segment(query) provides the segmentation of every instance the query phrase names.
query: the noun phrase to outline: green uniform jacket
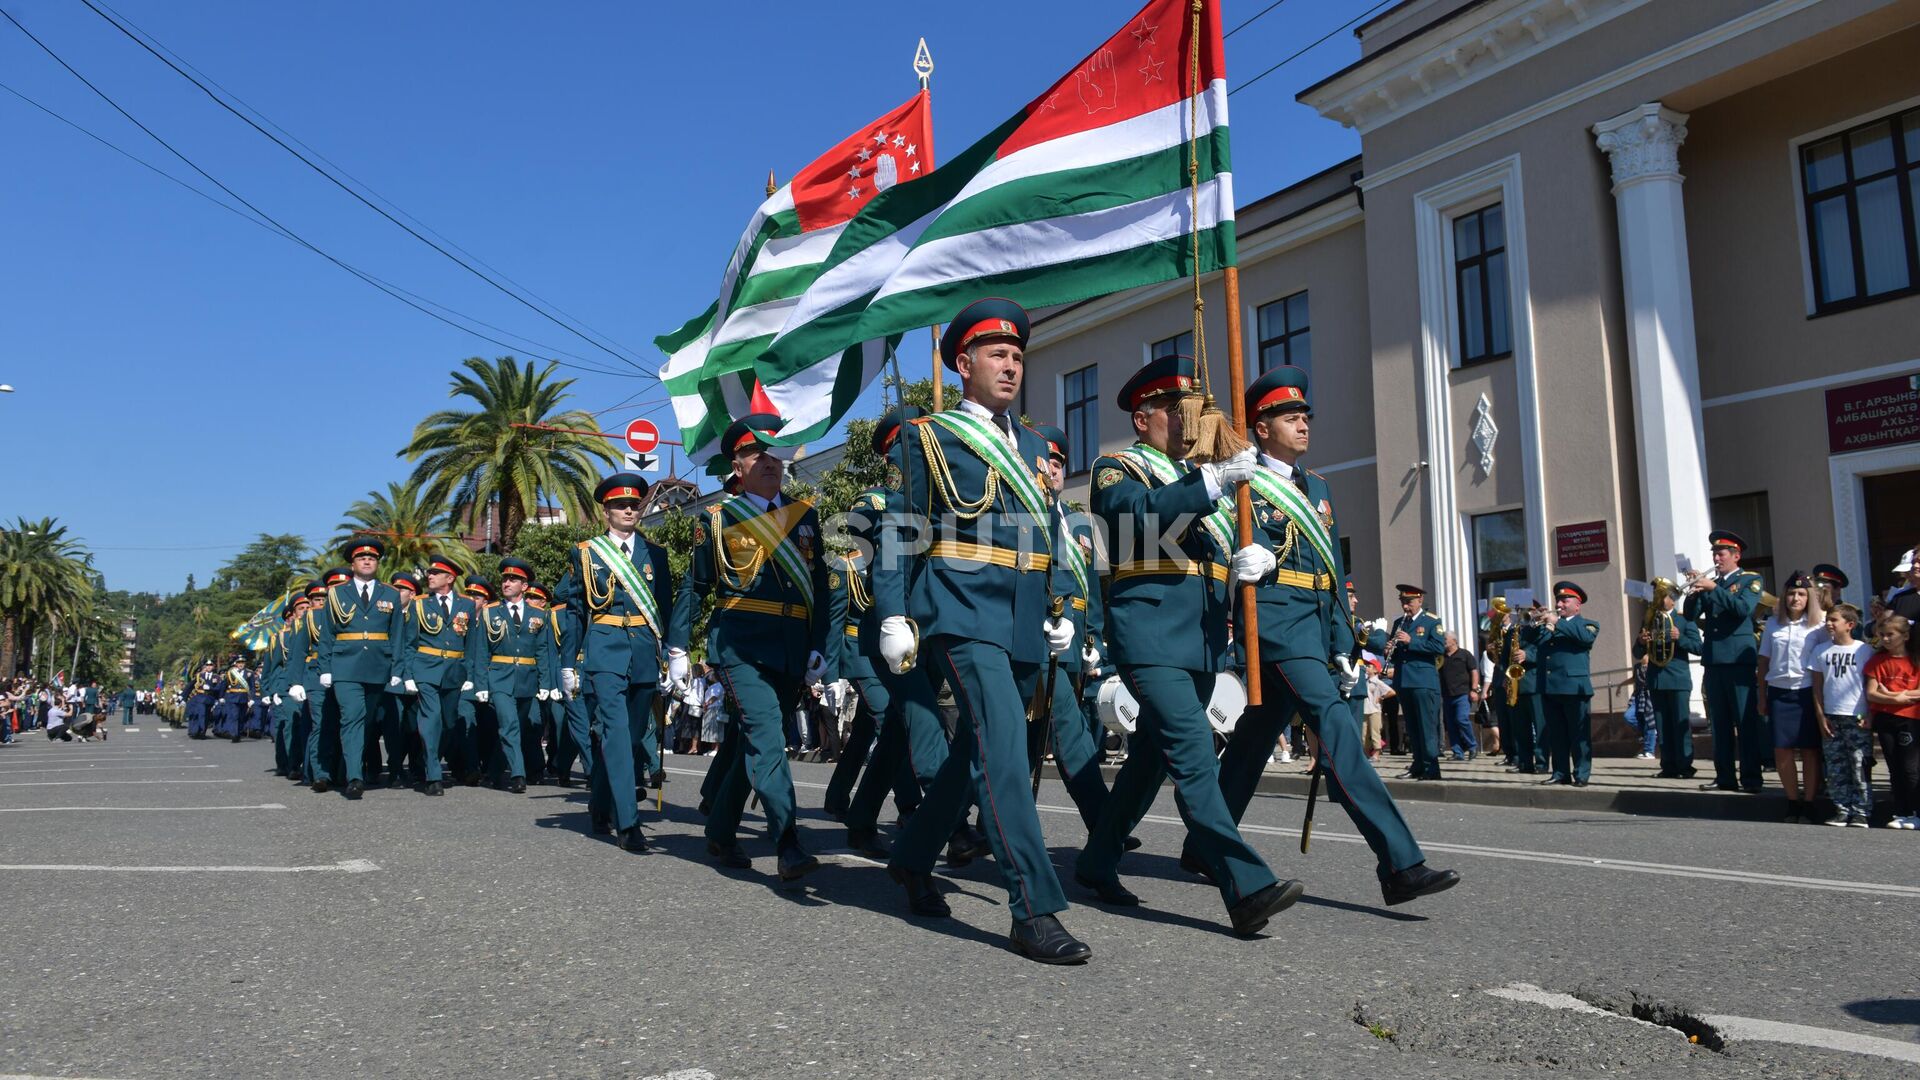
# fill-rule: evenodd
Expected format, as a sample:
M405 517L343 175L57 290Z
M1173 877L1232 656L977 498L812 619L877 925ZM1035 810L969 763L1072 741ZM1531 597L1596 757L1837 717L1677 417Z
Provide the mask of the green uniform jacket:
M1507 670L1513 664L1512 656L1514 652L1526 653L1519 682L1519 694L1538 693L1538 664L1536 627L1521 625L1499 631L1487 649L1488 654L1495 664L1492 699L1505 702L1507 690Z
M320 665L318 620L310 609L296 619L288 638L289 670L286 677L286 685L301 684L310 694L320 689L318 678L323 669Z
M579 643L577 654L584 674L620 674L637 687L657 685L660 677L661 627L620 622L645 613L640 601L629 594L588 541L576 547L569 571L556 590L556 600L572 612ZM692 621L692 609L683 613L675 601L675 591L666 550L635 533L633 559L639 584L650 591L658 618L671 619L666 640L683 645ZM575 655L564 639L561 644L562 655Z
M1664 665L1655 665L1650 659L1647 666L1646 689L1660 691L1673 690L1690 691L1693 685L1689 655L1699 655L1703 647L1703 638L1698 626L1676 611L1668 616L1679 633L1671 659ZM1648 647L1635 642L1633 654L1636 659L1649 655ZM1664 633L1664 624L1656 622L1654 633L1657 637Z
M761 512L754 500L738 495L707 509L697 520L689 575L679 586L669 640L672 646L686 649L701 599L711 595L715 603L708 625L707 658L728 665L749 663L795 677L804 675L811 652L827 657L828 605L827 561L816 511L810 505L778 497L771 512ZM775 534L784 534L804 567L805 581L797 581L745 524L755 520Z
M1441 687L1438 675L1439 662L1445 656L1444 631L1440 619L1423 609L1410 618L1404 615L1394 621L1388 632L1394 673L1391 685L1397 691L1409 689L1437 690ZM1404 645L1391 645L1392 635L1404 629L1411 639Z
M452 595L450 616L443 612L437 595L429 593L418 597L405 608L402 619L401 645L397 667L401 677L422 685L448 689L458 688L471 679L476 659L482 657L477 604L469 597Z
M362 603L357 582L351 581L329 588L325 608L317 619L319 660L322 671L329 672L334 680L385 685L396 672L396 648L402 627L399 591L381 581L371 584L371 604Z
M285 688L281 681L281 673L284 666L285 643L288 632L284 625L272 633L262 654L261 663L260 683L262 695L268 697L283 692Z
M479 657L485 657L484 680L476 678L474 682L493 693L522 699L533 699L538 691L558 687L544 682L543 673L553 671L554 636L549 626L547 613L526 603L522 598L522 620L517 624L510 618L508 601L489 603L480 612Z
M855 497L846 516L848 537L854 549L831 564L828 576L828 678L849 679L875 679L884 660L878 653L879 617L873 599L871 569L879 526L891 506L893 492L885 488L869 488Z
M1054 596L1066 596L1068 600L1064 613L1073 623L1075 630L1073 643L1059 658L1061 671L1077 676L1083 668L1083 646L1091 637L1097 644L1105 639L1105 614L1093 545L1093 522L1088 516L1076 513L1066 518L1067 529L1057 530L1055 559L1051 571L1050 590ZM1057 554L1067 542L1079 546L1085 561L1087 580L1084 591L1067 562Z
M1327 564L1306 538L1291 528L1287 516L1253 488L1254 541L1281 556L1273 576L1257 584L1256 599L1262 662L1304 658L1326 663L1334 656L1351 656L1355 644L1352 624L1347 612L1344 589L1345 575L1336 546L1333 565ZM1327 482L1317 474L1300 468L1306 479L1306 497L1337 546L1339 533Z
M544 652L546 667L541 670L539 676L541 685L549 689L561 688L560 669L570 669L578 672L581 664L579 622L570 606L555 602L544 610L545 626L544 632L551 642L552 647Z
M1180 462L1174 464L1180 478L1168 483L1127 456L1106 455L1094 461L1091 508L1105 526L1114 564L1107 597L1106 626L1112 661L1125 665L1167 666L1189 671L1218 672L1227 667L1228 565L1229 556L1199 520L1214 509L1200 471ZM1177 537L1178 560L1161 546L1161 537L1147 531L1166 527L1184 515L1192 515L1193 524Z
M1751 669L1757 665L1757 641L1752 624L1753 614L1761 598L1763 586L1760 576L1750 571L1739 570L1720 581L1717 587L1687 595L1680 608L1685 617L1697 623L1703 638L1702 660L1707 665L1735 665Z
M1540 627L1538 647L1540 654L1542 692L1548 695L1565 695L1591 697L1594 692L1590 677L1590 653L1597 635L1598 624L1581 615L1560 619L1553 628Z
M1008 482L961 438L928 416L904 424L895 453L904 460L901 493L890 501L888 520L881 530L878 559L870 574L879 618L904 615L916 622L923 637L942 635L1003 645L1014 663L1044 663L1049 654L1042 629L1048 614L1048 576L1034 555L1050 557L1056 512L1044 523L1018 497ZM1034 464L1035 476L1044 476L1048 455L1047 442L1025 425L1013 425L1016 461ZM915 520L932 520L938 531L925 555L914 556ZM926 442L936 447L945 464L929 463ZM990 503L973 505L985 496L990 479L996 486Z

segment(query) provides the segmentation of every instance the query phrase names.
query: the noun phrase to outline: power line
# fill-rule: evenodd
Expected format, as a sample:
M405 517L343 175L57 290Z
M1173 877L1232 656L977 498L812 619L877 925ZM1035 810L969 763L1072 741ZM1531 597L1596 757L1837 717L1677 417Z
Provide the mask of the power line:
M81 0L89 9L200 90L213 101L302 162L315 172L396 226L507 296L604 352L652 377L654 373L647 370L630 356L616 351L582 329L560 318L461 258L396 217L230 104L212 89L98 7L90 0Z
M1287 0L1274 0L1259 12L1228 31L1223 36L1223 40L1230 38L1267 14L1283 4Z
M1381 0L1381 1L1308 45L1296 51L1240 85L1229 90L1229 95L1239 92L1258 82L1279 69L1296 60L1333 37L1398 0Z
M213 176L121 106L117 101L84 76L4 9L0 8L1 15L84 85L156 142L257 217L255 223L292 241L410 307L449 326L517 353L527 350L458 323L424 305L430 304L458 315L456 310L413 295L333 256L300 236ZM247 215L120 148L9 87L9 92L164 176L243 217ZM542 356L555 363L600 374L625 378L641 377L627 372L569 363L551 356ZM509 332L464 315L460 316L508 334ZM546 349L526 338L527 343Z

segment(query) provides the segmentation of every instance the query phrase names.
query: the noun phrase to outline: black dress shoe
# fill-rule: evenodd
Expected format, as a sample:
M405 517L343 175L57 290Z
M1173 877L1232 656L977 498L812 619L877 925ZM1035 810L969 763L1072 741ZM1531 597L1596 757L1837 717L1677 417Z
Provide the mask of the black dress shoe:
M777 854L777 874L781 881L795 881L818 869L820 865L818 858L803 850L797 838L790 835L780 844Z
M604 835L609 836L614 835L615 831L612 820L605 818L590 818L590 832L594 835Z
M1101 882L1076 871L1074 877L1076 882L1096 895L1101 902L1116 906L1138 906L1141 900L1117 880Z
M512 793L525 793L527 785L524 778L516 776L511 778L508 784L507 790Z
M844 823L844 819L849 809L848 805L836 804L823 805L823 811L827 817L837 822Z
M1715 782L1709 782L1700 785L1700 790L1710 790L1733 791L1738 790L1736 785L1728 784L1722 784Z
M294 770L287 774L289 780L296 784L300 784L304 783L304 776L302 772L298 770Z
M639 825L635 825L623 831L619 835L618 846L629 853L645 853L649 848Z
M973 859L984 857L991 853L991 849L984 835L970 825L963 824L954 833L950 840L946 854L946 862L949 867L957 868L967 866Z
M325 779L314 780L311 786L311 790L317 793L325 793L329 791L331 786L329 781Z
M697 811L701 816L709 816L711 811L711 800L708 798L702 798L698 804Z
M890 854L886 846L879 841L874 829L849 828L847 834L847 844L850 849L863 856L878 860L886 860Z
M1244 937L1252 936L1264 928L1272 917L1295 903L1304 892L1304 885L1296 880L1285 880L1262 888L1229 909L1229 913L1234 933Z
M441 781L434 780L427 783L424 789L424 794L428 796L441 796L445 793Z
M1142 842L1138 837L1129 835L1123 842L1123 851L1130 851L1138 849L1142 846Z
M666 775L664 770L656 769L647 778L647 787L655 789L662 788L666 781Z
M1419 897L1444 891L1459 883L1460 875L1454 870L1436 871L1421 863L1397 872L1381 882L1384 902L1390 906L1407 903Z
M1181 868L1211 883L1214 881L1211 871L1197 856L1183 852L1178 863Z
M479 785L480 781L480 774L475 772L465 774L462 778L462 782L464 786L475 787Z
M1085 963L1091 956L1091 949L1068 933L1055 917L1049 914L1026 920L1014 920L1008 936L1012 947L1023 956L1040 963L1056 965Z
M751 869L751 860L737 842L732 843L724 846L715 841L709 840L707 846L708 854L719 860L721 866L731 869Z
M362 781L357 779L353 779L348 782L345 794L347 798L356 800L361 798L364 792L364 785Z
M946 900L940 895L936 880L932 874L912 871L889 865L888 872L890 877L907 890L910 914L932 918L946 918L951 916L951 910Z
M1589 781L1585 779L1572 779L1572 786L1585 788L1584 787L1588 786Z

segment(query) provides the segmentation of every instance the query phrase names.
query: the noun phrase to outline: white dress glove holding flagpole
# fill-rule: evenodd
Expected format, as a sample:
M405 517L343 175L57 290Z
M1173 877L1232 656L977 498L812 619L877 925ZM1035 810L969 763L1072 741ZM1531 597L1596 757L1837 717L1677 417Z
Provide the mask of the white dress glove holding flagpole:
M1231 556L1231 567L1236 580L1245 583L1256 583L1266 578L1277 566L1277 558L1271 550L1263 546L1249 545L1238 550Z
M671 684L680 685L685 684L689 678L690 664L687 650L676 647L668 650L668 679Z
M1339 670L1338 687L1341 697L1349 696L1358 683L1359 675L1351 656L1334 656L1334 663Z
M304 703L307 699L308 695L304 686L296 683L290 686L288 690L288 696L299 703Z
M915 646L914 636L905 617L896 615L883 618L880 627L879 652L895 675L903 672Z
M576 669L572 668L561 668L562 688L570 695L578 691L579 685L579 679Z
M1215 488L1224 493L1241 483L1250 481L1257 471L1258 459L1254 450L1248 449L1222 461L1201 465L1206 478Z
M1042 628L1051 653L1057 655L1067 652L1072 646L1074 635L1074 627L1072 621L1064 617L1048 617Z

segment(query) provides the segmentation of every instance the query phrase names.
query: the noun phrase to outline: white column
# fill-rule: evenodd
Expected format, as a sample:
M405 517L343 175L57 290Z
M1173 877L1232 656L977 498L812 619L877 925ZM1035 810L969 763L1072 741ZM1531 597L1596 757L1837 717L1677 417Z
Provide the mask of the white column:
M1652 102L1593 126L1599 148L1609 156L1617 211L1639 458L1647 575L1675 577L1675 554L1685 553L1696 567L1707 568L1709 521L1698 362L1678 150L1686 135L1686 116Z

